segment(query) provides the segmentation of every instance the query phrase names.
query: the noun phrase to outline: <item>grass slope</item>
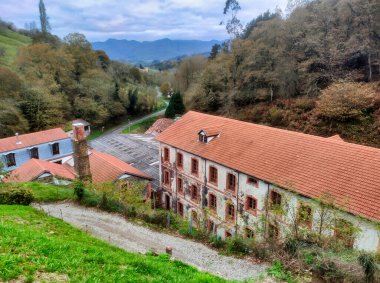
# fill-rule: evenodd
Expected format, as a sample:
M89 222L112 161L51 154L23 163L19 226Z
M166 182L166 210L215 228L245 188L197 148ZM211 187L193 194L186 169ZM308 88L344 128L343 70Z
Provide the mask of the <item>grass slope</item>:
M177 261L169 260L165 255L157 256L135 254L129 253L96 239L56 218L48 217L43 213L27 206L14 206L0 205L0 280L6 281L17 278L31 282L35 276L40 277L42 273L47 278L60 278L65 277L74 282L216 282L225 282L224 280L198 271L194 268Z
M19 47L21 47L27 45L31 43L31 39L28 37L4 28L0 28L0 47L3 47L5 50L5 55L6 56L0 57L0 66L12 67L16 58Z
M68 199L75 200L73 189L67 186L61 186L49 184L40 183L36 182L27 182L25 183L0 183L0 191L5 190L12 188L17 188L28 189L32 191L34 197L34 201L39 202L51 202L64 200Z

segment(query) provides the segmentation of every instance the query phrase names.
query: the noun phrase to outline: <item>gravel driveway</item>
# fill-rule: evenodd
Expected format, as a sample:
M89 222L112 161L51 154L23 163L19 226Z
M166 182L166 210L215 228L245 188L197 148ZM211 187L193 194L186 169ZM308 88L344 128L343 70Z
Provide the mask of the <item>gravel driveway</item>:
M164 253L167 246L173 247L173 257L193 266L221 277L229 279L242 280L258 276L267 266L263 264L256 264L247 260L238 259L220 255L215 251L199 243L162 233L156 232L141 226L128 222L122 217L116 214L107 213L96 209L82 207L72 203L60 203L35 205L36 208L40 208L52 216L59 218L63 217L63 220L96 236L130 252L139 253L145 253L153 250L158 253Z

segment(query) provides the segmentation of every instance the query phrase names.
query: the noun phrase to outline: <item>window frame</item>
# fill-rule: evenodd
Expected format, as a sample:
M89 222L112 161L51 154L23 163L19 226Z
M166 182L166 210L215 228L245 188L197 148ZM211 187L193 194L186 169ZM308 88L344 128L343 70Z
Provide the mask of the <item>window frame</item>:
M197 185L193 184L192 184L190 188L190 199L194 202L198 203L199 201L199 195L200 197L199 191L199 187ZM195 195L195 199L194 196L194 191L196 192Z
M298 206L297 213L297 219L299 223L310 227L312 226L313 218L313 210L311 206L305 203L301 202L300 202ZM309 209L310 213L308 213L308 216L306 220L304 216L305 215L301 215L301 211L304 207L305 208Z
M218 168L216 166L212 165L210 165L209 168L209 182L212 184L217 185L218 183ZM212 179L213 176L212 171L213 170L217 171L216 172L215 177L214 175L215 179Z
M13 167L17 165L16 161L16 157L15 153L9 153L5 155L6 163L7 167Z
M231 203L226 203L225 214L225 220L228 221L235 221L236 213L235 205ZM232 214L231 216L230 211L231 209L229 208L232 208Z
M177 214L179 214L182 218L184 215L184 206L182 202L178 201L177 204Z
M251 195L247 195L246 197L245 204L245 209L246 211L251 213L255 215L257 214L257 210L258 202L256 197L255 199L255 197ZM249 206L249 199L252 199L255 203L255 207L254 209Z
M209 209L215 212L217 212L217 196L215 194L211 193L209 193L208 198L208 205ZM213 199L215 200L215 206L212 205L213 202L210 200Z
M259 187L259 180L256 178L249 176L247 178L247 184L249 184L257 188Z
M39 152L38 147L34 147L30 149L30 157L35 159L39 159ZM35 153L37 154L32 154Z
M183 169L183 163L184 165L183 158L183 154L181 152L177 152L176 160L176 164L177 168ZM179 160L181 160L181 164L179 164ZM180 157L182 158L179 158Z
M236 193L236 178L235 174L231 173L227 173L226 180L226 191L230 192L234 194ZM234 181L233 188L233 190L231 190L230 182L230 178L228 177L232 176Z
M57 143L53 143L52 146L52 154L55 155L59 155L60 153L60 147L59 142L55 142Z
M164 169L163 176L164 174L163 183L164 185L170 187L171 180L170 171L166 169ZM166 176L168 176L167 180L166 177Z
M196 158L192 157L191 160L191 170L190 170L192 175L198 177L199 173L199 160ZM193 164L194 160L196 163L195 162L196 166L196 170L197 168L196 172L192 169L194 169L193 166L194 162Z
M168 147L164 147L164 151L163 158L164 162L169 163L170 163L170 149Z
M270 209L273 210L276 208L281 208L282 206L282 194L274 190L271 190L270 193ZM278 204L277 202L278 198L280 200ZM272 197L275 195L277 195L277 197ZM272 201L275 200L276 200L276 202Z
M180 176L178 176L177 179L177 192L182 195L184 194L184 182L182 177ZM181 190L179 185L179 184L181 184Z

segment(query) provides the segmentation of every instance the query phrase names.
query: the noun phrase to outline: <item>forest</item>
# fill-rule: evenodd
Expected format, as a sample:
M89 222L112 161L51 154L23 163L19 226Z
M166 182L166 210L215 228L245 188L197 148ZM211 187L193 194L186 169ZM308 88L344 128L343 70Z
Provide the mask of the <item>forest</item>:
M93 126L98 127L126 116L153 111L158 106L156 86L159 82L159 72L145 72L138 68L130 65L110 60L104 51L94 50L84 35L77 33L67 35L62 40L50 33L47 24L42 30L34 28L19 30L10 23L0 22L0 101L0 138L20 133L41 130L59 126L68 128L68 122L76 118L82 118L90 121ZM23 44L16 49L2 47L2 38L5 43L10 43L19 38Z
M240 7L236 0L227 0L225 13L232 16L225 26L230 34L230 40L222 46L214 46L208 59L197 56L184 59L178 67L171 83L174 88L184 93L184 100L188 109L193 109L248 121L327 137L338 134L346 141L376 146L380 145L380 1L360 0L341 0L289 1L287 13L278 10L260 15L243 28L238 18Z

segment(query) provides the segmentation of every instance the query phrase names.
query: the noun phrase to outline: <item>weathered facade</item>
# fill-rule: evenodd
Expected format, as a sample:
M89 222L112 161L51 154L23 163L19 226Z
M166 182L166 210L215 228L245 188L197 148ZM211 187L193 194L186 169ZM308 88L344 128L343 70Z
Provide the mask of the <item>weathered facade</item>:
M255 133L247 127L247 123L235 121L228 125L232 120L193 112L189 112L166 131L158 137L160 144L160 181L162 188L161 202L164 207L175 210L179 214L191 218L193 222L202 221L206 224L210 232L224 238L238 233L247 237L259 237L268 236L281 238L291 232L302 233L313 231L317 235L340 238L346 232L347 244L361 250L374 251L379 250L379 235L377 215L378 209L374 202L375 220L356 212L348 197L346 206L332 187L315 196L308 194L297 188L290 177L287 187L282 180L294 173L289 171L282 175L273 172L273 179L264 178L243 164L250 164L249 145L259 152L263 151L259 142L249 141L247 135L241 136L247 143L242 146L239 142L239 136L228 139L227 131L237 128L236 123L244 123L243 128L236 130L264 136L259 127ZM293 157L285 147L276 149L278 163L283 162L292 166L291 162L304 153L302 147L295 150ZM229 142L228 150L224 147L218 154L208 154L223 142ZM326 147L337 144L335 140L322 143ZM257 156L252 155L252 167L257 166ZM188 143L177 138L181 135L187 135ZM343 232L337 228L342 222L347 229ZM268 162L262 162L263 167L274 161L267 158ZM339 148L348 143L339 140ZM237 155L237 158L226 153L226 150ZM378 192L371 195L374 199L378 198ZM307 167L305 163L305 180L307 180ZM281 132L286 132L281 129L278 138L289 138L281 136ZM267 153L262 152L260 156L265 159ZM364 206L366 197L364 192L362 196ZM310 174L310 183L315 176ZM308 142L313 142L314 138L308 138ZM330 166L327 159L324 166ZM228 162L237 166L227 166ZM279 166L277 170L287 170ZM295 138L303 134L296 133ZM220 157L226 154L228 159ZM236 143L230 143L233 138ZM286 161L281 160L285 158L290 158ZM343 176L335 175L339 179ZM233 157L237 163L232 162Z

